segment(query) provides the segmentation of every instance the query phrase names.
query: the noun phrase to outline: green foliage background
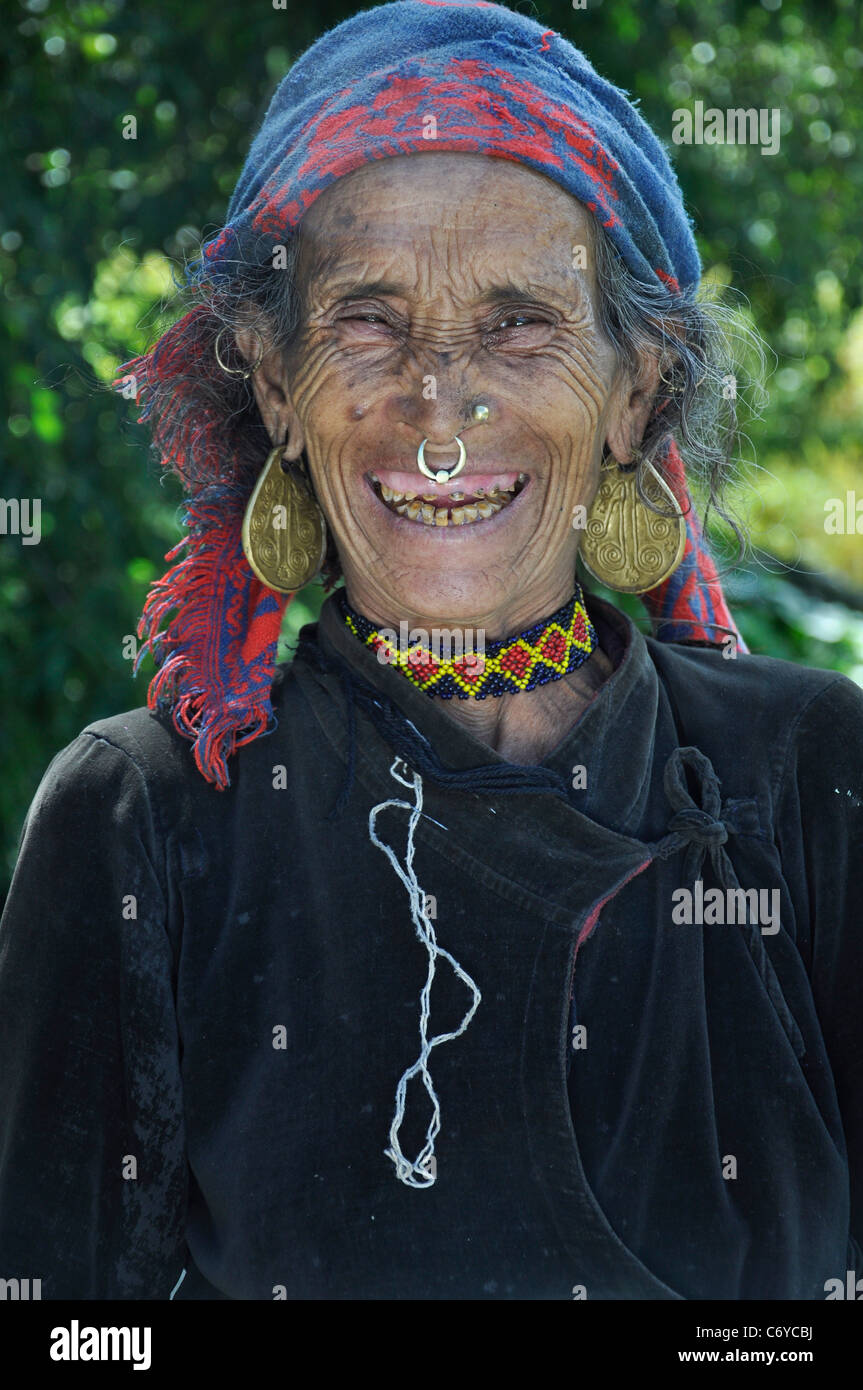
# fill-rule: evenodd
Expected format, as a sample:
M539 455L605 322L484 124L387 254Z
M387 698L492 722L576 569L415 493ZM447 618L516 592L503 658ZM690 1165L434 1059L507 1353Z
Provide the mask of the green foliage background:
M144 703L149 664L133 683L123 639L133 633L149 582L164 569L162 555L179 537L176 490L162 486L129 406L103 389L116 367L155 337L162 298L172 293L172 271L221 220L250 139L276 83L307 45L356 6L322 0L311 10L297 0L212 4L212 0L24 0L2 0L6 76L0 114L6 173L0 217L0 269L5 327L0 350L6 419L1 496L42 498L42 544L26 547L15 536L0 537L0 893L9 875L22 818L49 759L90 721ZM844 671L863 684L863 549L859 535L826 535L824 502L858 488L863 444L863 256L860 190L863 185L863 23L858 0L656 0L589 0L583 5L545 0L517 6L582 46L602 73L640 99L642 113L671 149L697 229L707 273L747 296L754 321L773 349L766 407L748 426L740 501L758 550L726 583L736 616L753 650ZM773 157L747 146L670 146L673 109L709 105L782 109L782 149ZM319 589L293 604L284 642L318 609ZM123 138L127 116L136 117L136 139Z

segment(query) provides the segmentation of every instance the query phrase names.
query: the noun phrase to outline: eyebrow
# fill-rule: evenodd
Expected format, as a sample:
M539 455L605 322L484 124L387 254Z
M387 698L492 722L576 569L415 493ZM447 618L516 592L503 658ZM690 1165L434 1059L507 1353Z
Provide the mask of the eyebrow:
M409 292L406 286L396 282L379 279L358 283L351 281L340 282L346 287L351 286L348 293L339 293L340 283L329 287L339 300L348 301L379 296L389 296L407 298Z
M549 301L566 302L561 292L542 285L540 296L511 281L489 286L479 296L476 302L482 305L509 303L514 301L539 307L547 307ZM410 288L398 282L380 279L361 283L343 282L346 292L340 293L340 285L331 286L330 290L341 303L379 296L410 298Z
M546 286L540 286L538 294L512 282L506 282L488 287L479 297L479 304L496 304L516 301L538 307L542 307L550 301L563 301L563 296L561 292Z

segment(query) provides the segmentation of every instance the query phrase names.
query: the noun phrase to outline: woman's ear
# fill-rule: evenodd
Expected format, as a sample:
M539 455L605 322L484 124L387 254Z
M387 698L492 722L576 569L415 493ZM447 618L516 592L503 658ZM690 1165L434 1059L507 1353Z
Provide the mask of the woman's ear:
M630 463L640 444L653 408L660 381L660 350L652 349L642 356L636 380L628 372L622 372L615 388L609 412L605 440L608 449L619 464Z
M260 357L259 364L250 379L263 424L269 434L273 446L286 440L285 457L291 460L299 457L305 445L305 437L292 403L287 369L282 351L268 342L255 327L236 330L235 339L239 351L251 366Z

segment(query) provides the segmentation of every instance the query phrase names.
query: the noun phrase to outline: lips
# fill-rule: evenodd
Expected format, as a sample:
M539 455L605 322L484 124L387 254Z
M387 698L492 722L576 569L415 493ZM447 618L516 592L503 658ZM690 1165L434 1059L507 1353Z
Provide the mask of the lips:
M489 520L512 503L528 482L527 474L521 473L460 475L443 484L417 479L415 474L387 473L369 473L368 478L374 492L387 509L409 522L430 527L465 526Z

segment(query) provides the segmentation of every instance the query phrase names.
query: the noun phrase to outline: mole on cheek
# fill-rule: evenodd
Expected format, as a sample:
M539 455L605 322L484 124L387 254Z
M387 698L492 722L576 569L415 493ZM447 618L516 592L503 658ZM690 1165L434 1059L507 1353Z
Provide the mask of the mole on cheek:
M367 414L367 407L361 404L356 404L349 410L349 418L355 420L360 420Z

